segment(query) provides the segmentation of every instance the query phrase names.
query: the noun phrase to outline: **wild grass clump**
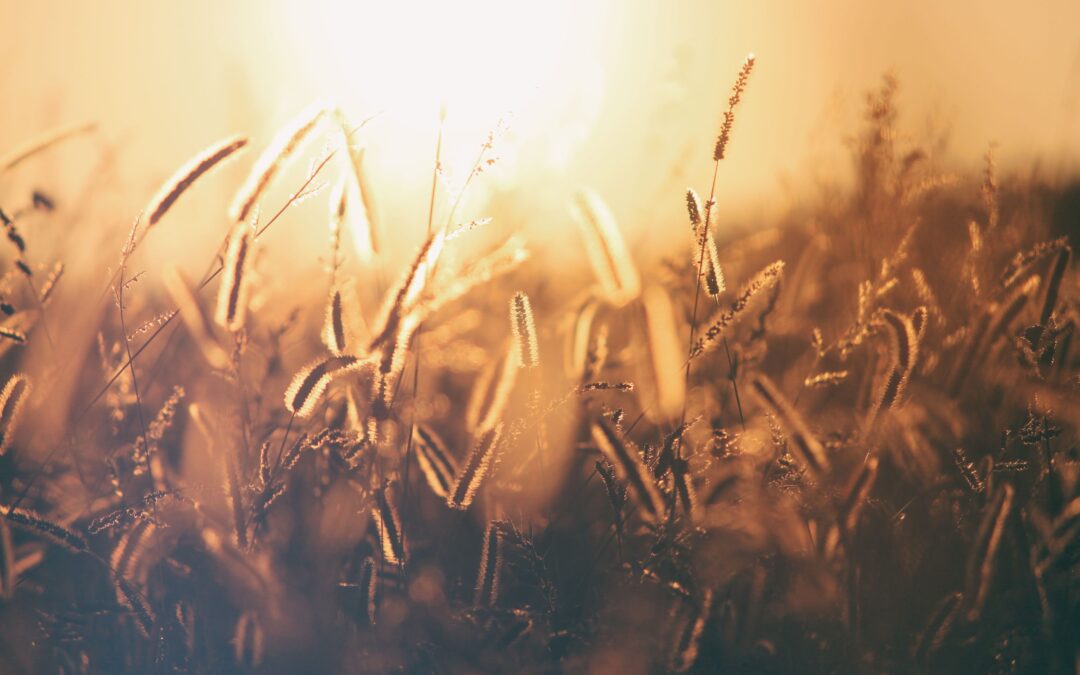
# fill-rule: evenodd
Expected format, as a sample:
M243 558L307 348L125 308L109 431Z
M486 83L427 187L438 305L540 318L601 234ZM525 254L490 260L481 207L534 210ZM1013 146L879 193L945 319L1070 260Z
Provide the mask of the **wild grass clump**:
M64 262L34 258L55 204L47 196L2 194L7 238L0 332L0 661L3 672L117 673L122 672L945 672L1070 673L1080 664L1080 397L1074 340L1080 295L1072 258L1078 226L1055 231L1045 212L1047 188L999 177L992 157L974 179L943 176L927 151L900 143L892 78L869 96L866 125L854 146L856 182L850 193L739 238L724 229L716 200L718 163L747 161L737 142L736 107L752 91L752 56L738 74L715 144L701 143L715 168L704 203L694 187L669 199L686 203L690 229L680 250L661 264L632 257L633 243L598 193L583 189L570 203L592 269L567 269L530 254L527 239L489 226L485 214L460 214L461 196L431 191L427 230L398 274L377 243L387 238L363 158L363 133L334 108L314 105L286 126L253 161L202 277L170 267L160 279L142 273L141 242L173 224L165 216L191 186L219 178L209 170L248 143L235 136L205 150L170 177L106 262L108 281L62 276ZM281 226L330 182L327 240L318 234L324 271L305 275L306 294L267 284L276 270L262 256ZM20 169L82 128L47 136L0 161L0 174ZM285 164L326 140L283 204L273 204L271 185L287 182ZM491 163L493 135L482 144L465 188ZM563 298L547 281L563 274L581 293ZM69 318L89 306L89 327Z

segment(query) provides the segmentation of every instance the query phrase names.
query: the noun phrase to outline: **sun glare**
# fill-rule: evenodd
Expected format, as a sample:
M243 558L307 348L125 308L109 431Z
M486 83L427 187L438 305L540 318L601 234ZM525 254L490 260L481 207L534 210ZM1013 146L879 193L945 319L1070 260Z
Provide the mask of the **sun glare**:
M397 673L973 673L1080 675L1080 42L1080 0L914 0L910 2L682 0L198 0L0 1L0 266L0 674Z
M386 3L322 0L290 3L286 17L301 60L318 92L336 100L354 115L380 113L380 127L396 140L395 153L430 152L439 109L447 110L444 164L451 175L473 159L476 145L501 121L510 123L514 147L541 140L548 159L557 162L567 155L565 128L588 114L582 108L595 99L602 46L594 32L599 4L557 0L543 3L485 0Z

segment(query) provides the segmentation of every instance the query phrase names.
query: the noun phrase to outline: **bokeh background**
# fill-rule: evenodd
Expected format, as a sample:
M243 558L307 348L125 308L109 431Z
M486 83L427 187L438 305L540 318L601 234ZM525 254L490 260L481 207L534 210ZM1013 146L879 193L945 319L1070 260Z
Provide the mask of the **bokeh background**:
M93 140L34 161L61 196L85 198L84 212L122 221L134 215L159 183L190 155L226 133L244 132L264 141L275 127L316 97L332 97L358 119L378 113L368 136L373 175L391 231L387 239L412 246L426 216L426 193L440 104L447 105L447 169L467 163L493 121L509 113L510 129L500 146L501 164L475 197L481 201L500 191L515 208L503 213L557 239L568 221L564 202L578 185L593 185L612 204L636 251L656 251L672 239L667 227L681 212L681 191L709 179L711 142L731 79L747 52L755 52L759 64L738 120L730 161L721 166L721 224L748 228L850 174L844 136L861 111L862 96L886 70L899 76L905 129L945 144L939 162L971 166L994 144L1003 170L1039 171L1052 177L1072 175L1080 153L1080 4L1071 0L868 3L857 0L726 2L698 0L674 3L604 0L533 2L473 0L451 3L308 0L151 2L1 1L4 38L0 43L0 145L8 147L57 125L96 120L101 131ZM200 186L196 200L221 205L236 179ZM186 206L188 218L213 219L214 209ZM156 245L175 255L177 242L164 234ZM188 228L185 241L203 242Z
M507 278L483 284L416 335L392 416L359 456L370 488L397 472L408 422L430 422L462 458L477 434L460 419L475 391L482 405L510 343L506 301L523 289L534 304L544 367L519 376L506 421L536 418L536 404L558 404L506 451L504 467L525 467L480 508L452 516L424 488L401 490L408 541L417 542L406 593L388 593L375 631L340 640L335 578L360 578L340 560L369 555L360 543L370 520L352 517L373 503L342 479L324 496L322 453L300 469L252 561L273 560L271 591L222 593L212 574L143 578L139 582L163 609L174 594L198 606L201 641L193 659L233 661L226 645L244 612L264 612L267 657L283 672L368 666L368 638L389 664L396 649L445 639L466 655L479 650L457 646L458 603L470 596L484 523L504 516L544 530L544 555L552 554L557 602L537 631L549 662L575 651L593 660L593 672L633 672L668 650L669 582L688 579L680 553L656 566L662 585L627 583L621 533L608 548L611 499L591 475L595 456L579 452L585 423L607 408L608 394L577 404L582 369L562 367L571 334L611 356L604 368L588 376L636 383L622 434L653 446L686 447L703 489L738 483L738 509L706 509L708 536L694 552L692 591L716 587L717 612L755 619L724 620L724 635L710 634L702 668L725 661L729 625L738 634L738 649L768 661L778 652L795 667L827 649L854 667L885 672L945 596L966 576L965 594L993 568L963 562L994 559L976 537L990 536L984 487L969 490L955 447L970 448L982 472L983 457L1034 457L1029 486L1057 473L1075 496L1075 442L1051 439L1046 407L1067 399L1076 359L1055 362L1053 380L1035 368L1047 355L1069 354L1058 326L1076 325L1076 279L1073 270L1047 282L1048 305L1036 327L1034 266L1025 267L1022 298L983 292L1016 252L1057 235L1072 235L1080 212L1080 0L0 0L0 154L54 128L94 121L97 131L64 142L7 173L0 169L0 203L28 242L23 264L42 279L57 261L67 266L59 291L46 312L22 303L12 322L41 316L26 346L6 346L13 371L31 374L35 401L0 469L0 488L43 476L27 504L81 533L90 517L143 495L133 440L140 433L133 411L157 410L176 384L212 420L223 439L201 433L189 408L156 455L220 524L230 520L221 472L232 456L254 460L255 441L302 432L282 406L282 391L303 365L327 353L317 341L329 287L344 277L346 315L368 336L387 287L406 268L427 227L436 138L445 109L438 225L446 219L454 190L495 125L497 162L469 190L459 221L491 215L495 222L448 248L438 271L451 274L514 234L522 234L533 257ZM236 349L235 374L207 371L179 322L154 340L174 304L162 285L161 270L177 265L191 279L214 268L214 252L231 226L225 209L259 151L283 122L318 98L337 101L353 121L371 118L357 138L363 146L386 254L362 263L351 255L335 279L326 273L329 221L326 192L290 207L252 256L251 330L217 345ZM719 179L716 233L731 287L724 304L768 262L787 260L783 293L723 334L723 350L685 371L682 337L700 328L684 195L689 185L708 195L713 146L733 80L749 52L757 56ZM833 475L816 486L774 458L780 439L754 401L737 391L760 373L788 392L818 370L850 367L853 377L833 391L807 392L800 404L837 459L836 486L871 448L884 458L872 519L840 558L818 560L815 535L840 516L833 508ZM112 614L115 590L101 568L52 554L14 596L20 605L0 615L0 657L8 644L27 660L78 654L41 639L43 621L73 617L91 627L124 625L131 639L96 639L94 667L149 662L151 644ZM945 648L947 662L971 665L1025 655L1026 664L1075 641L1031 632L1050 625L1041 615L1027 561L1037 561L1012 534L992 591L998 628L969 640L959 629ZM595 281L568 208L572 194L589 185L613 208L646 288L665 288L675 306L585 304ZM866 338L879 308L930 306L908 407L890 411L879 450L861 403L877 394L884 340ZM234 132L252 136L251 148L196 182L124 264L127 303L112 303L107 291L133 220L175 168L206 146ZM897 159L916 143L930 154L918 177L956 173L959 186L938 201L895 199L892 156L872 140L899 132ZM374 418L369 381L338 384L306 431L360 428L342 398L347 389L360 401L360 416ZM666 376L689 402L669 407L704 421L675 444L667 419L646 413ZM261 202L268 214L283 205L327 140L320 136L300 151ZM877 90L885 72L900 81L899 124L864 124L866 91ZM185 521L170 532L203 530L201 540L175 547L225 570L232 554L210 543L220 530ZM986 225L984 246L969 235L999 212L998 196L981 201L984 155L992 148L1002 186L998 228ZM817 328L823 340L866 344L850 360L827 353L823 358L807 341ZM504 608L534 603L531 577L509 575ZM1050 517L1075 511L1062 497L1023 497ZM868 599L844 628L833 613L842 596ZM654 555L653 543L627 540L629 570ZM124 373L124 354L154 342L135 368L99 390L109 373ZM674 319L664 339L646 339L656 316ZM55 200L56 209L29 205L35 190ZM121 550L119 528L94 540ZM1069 260L1063 249L1043 249L1045 263ZM36 473L34 460L77 470ZM851 157L867 157L860 184Z

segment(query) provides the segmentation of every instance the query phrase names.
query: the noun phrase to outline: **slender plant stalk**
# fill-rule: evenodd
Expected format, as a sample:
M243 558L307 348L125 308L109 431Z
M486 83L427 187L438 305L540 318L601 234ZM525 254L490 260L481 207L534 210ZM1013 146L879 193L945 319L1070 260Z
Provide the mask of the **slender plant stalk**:
M158 327L136 351L129 355L128 359L113 375L84 408L76 419L75 424L79 422L108 390L135 358L137 358L178 315L175 310L171 316ZM333 150L319 163L308 178L274 215L271 219L256 232L254 238L257 239L271 227L295 201L299 198L334 155ZM196 291L202 290L224 270L222 264L215 253L215 258L211 262L207 272L197 286ZM225 239L218 249L219 253L224 247ZM217 267L213 268L214 261L218 262Z
M178 314L177 309L152 332L139 348L133 351L128 343L125 363L120 366L93 398L89 401L75 418L72 424L71 433L73 437L79 424L128 367L131 367L134 375L134 362L174 320ZM332 158L336 151L331 151L312 171L304 182L275 214L255 234L255 240L268 230L307 189ZM56 454L63 446L55 445L46 455L40 466L30 478L15 504L22 501L39 478L50 466ZM218 251L209 264L206 273L195 290L201 290L222 272L223 267L220 261L219 253L224 247L227 236L218 247ZM125 335L127 330L122 327ZM212 267L217 262L217 268Z
M133 389L136 397L136 409L142 435L145 467L150 481L150 491L154 490L157 484L150 455L151 450L148 429L143 410L143 406L134 361L131 355L130 340L126 339L128 334L124 309L124 278L129 255L131 250L126 248L122 254L119 272L119 281L116 294L121 330L121 338L124 344L128 359ZM133 228L129 244L134 244L135 232ZM153 507L155 520L157 517L157 505L155 500ZM138 227L139 219L137 219L134 228Z
M689 384L690 380L691 362L696 335L697 317L699 307L701 286L701 273L695 273L695 287L694 300L691 319L691 326L685 375L685 384L688 395L690 389ZM714 163L714 170L711 182L710 195L705 207L705 217L702 226L706 232L711 225L711 216L715 198L719 164L719 158ZM698 262L696 269L700 270L705 258L707 242L707 236L701 238ZM685 424L687 403L684 401L680 424Z
M745 420L736 378L736 369L729 350L726 335L722 339L729 368L729 378L732 385L740 420L741 427L745 432Z
M702 224L703 232L696 269L694 302L691 319L690 341L685 374L686 388L689 393L689 379L697 326L697 316L699 305L701 286L701 270L705 259L711 224L711 217L715 204L719 163L724 157L734 120L734 109L739 102L754 64L754 58L751 53L743 64L731 96L728 100L728 107L724 115L724 121L713 153L714 167L708 200L705 206L705 216ZM740 413L740 419L745 427L732 363L728 352L730 375ZM684 401L681 424L685 424L686 406ZM727 342L725 337L724 344L726 349Z
M419 393L420 352L423 327L422 322L415 330L415 354L413 371L412 392L413 404L403 470L403 487L402 512L406 511L409 505L408 494L411 463L416 422L416 403ZM426 230L426 237L430 237L432 232L437 194L438 177L441 170L441 154L443 139L445 111L441 111L437 136ZM429 271L426 267L421 273L427 276ZM405 536L402 532L403 545Z

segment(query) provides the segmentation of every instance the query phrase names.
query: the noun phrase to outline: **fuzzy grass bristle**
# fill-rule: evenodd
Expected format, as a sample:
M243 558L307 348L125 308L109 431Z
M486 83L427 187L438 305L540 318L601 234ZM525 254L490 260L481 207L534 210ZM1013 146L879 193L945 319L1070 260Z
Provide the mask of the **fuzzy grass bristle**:
M739 294L727 309L721 310L712 318L707 321L708 327L704 333L692 346L690 358L695 358L716 347L727 329L736 321L741 318L753 300L761 296L762 292L775 286L779 281L784 268L784 261L777 261L767 266L755 275L741 290Z
M728 101L728 107L724 114L721 130L714 147L713 160L718 161L724 159L731 132L733 128L735 119L734 110L740 102L756 62L755 54L749 54L742 65Z
M144 210L148 227L155 225L172 207L177 200L202 176L223 161L247 145L248 139L241 136L231 136L212 145L193 157L176 171L161 187Z
M246 317L248 292L250 287L250 280L247 275L251 262L251 250L254 240L254 235L250 227L244 223L239 223L233 230L229 237L223 261L223 272L216 305L215 320L220 326L232 332L238 332L243 328Z
M348 370L359 367L365 362L355 356L344 355L342 356L332 356L316 360L296 373L284 396L286 410L302 418L310 417L333 378Z
M706 291L710 298L716 300L720 294L726 290L726 280L719 259L719 252L714 238L711 231L705 230L705 266L704 275Z
M479 435L466 461L459 471L453 488L447 497L447 504L451 509L460 510L465 510L470 507L477 495L479 488L486 478L494 462L502 434L503 428L501 424L497 424Z
M323 102L316 102L301 112L293 119L281 127L253 165L247 178L236 194L229 210L231 218L237 222L245 222L253 212L261 196L272 182L284 163L290 159L300 146L311 134L328 111L328 107Z
M323 340L329 350L336 355L342 355L347 348L347 344L342 293L340 289L333 289L330 294L326 312L325 326L323 332Z
M89 544L83 535L69 528L52 521L30 510L24 508L8 506L0 506L0 515L12 525L41 537L74 553L81 553L89 551Z
M481 554L474 594L474 604L478 606L493 606L497 602L499 595L500 572L503 565L503 533L499 523L493 521L486 527L481 548Z
M372 511L372 517L379 540L383 558L389 565L403 565L407 562L408 554L400 516L389 486L378 492L375 507Z
M28 401L32 388L30 380L25 374L16 374L9 379L0 393L0 455L4 454L10 445L18 428L23 409Z
M531 304L528 296L523 292L518 291L510 301L510 312L511 326L518 354L517 363L523 368L533 368L539 365L539 352L535 321Z
M702 224L702 206L700 198L695 190L688 188L686 194L686 202L689 220L693 233L697 235Z

